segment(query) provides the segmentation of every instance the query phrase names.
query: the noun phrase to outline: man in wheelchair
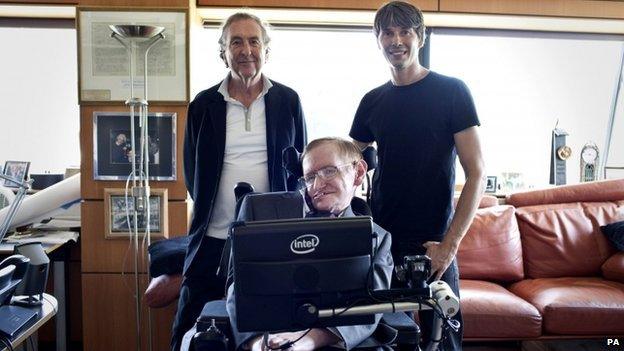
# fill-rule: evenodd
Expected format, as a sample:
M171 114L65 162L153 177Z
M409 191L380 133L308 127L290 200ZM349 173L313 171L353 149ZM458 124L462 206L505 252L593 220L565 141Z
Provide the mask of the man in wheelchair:
M367 169L367 164L362 158L359 148L349 141L337 138L323 138L310 142L301 157L303 170L302 184L305 188L305 196L308 210L305 217L352 217L356 216L350 205L356 189L363 182ZM227 309L230 319L236 349L265 350L287 349L292 350L313 350L329 346L333 346L349 350L355 347L374 333L382 314L375 314L374 324L315 328L299 331L271 334L267 336L257 333L238 332L237 325L236 304L234 291L236 287L234 283L228 290L227 299ZM374 289L389 289L394 265L390 251L391 243L390 234L375 224L373 229L377 236L372 266Z
M437 350L446 328L458 329L458 323L451 319L459 309L459 301L446 282L438 281L427 284L432 262L425 256L409 256L397 265L397 277L410 288L390 289L393 261L390 251L391 235L370 220L364 200L354 197L355 190L362 183L367 167L358 148L351 142L336 138L324 138L310 142L302 156L302 170L287 169L304 174L301 178L304 196L298 192L249 194L239 203L238 222L233 223L230 238L232 247L228 275L235 279L227 290L227 301L219 300L205 304L195 327L185 334L186 343L196 350L310 350L331 348L364 350L385 349L391 344L401 350L419 350L420 330L413 320L401 311L435 310L430 341L426 346L427 351ZM322 251L332 247L329 261L316 250L314 257L301 260L293 248L295 241L309 233L317 234L324 244L314 248ZM346 287L357 290L353 298L348 290L337 290ZM231 339L225 342L221 329ZM285 330L289 332L269 334L275 330ZM353 256L353 247L358 247L357 256ZM322 222L323 230L313 226ZM310 290L315 297L307 296ZM318 217L306 220L302 217Z

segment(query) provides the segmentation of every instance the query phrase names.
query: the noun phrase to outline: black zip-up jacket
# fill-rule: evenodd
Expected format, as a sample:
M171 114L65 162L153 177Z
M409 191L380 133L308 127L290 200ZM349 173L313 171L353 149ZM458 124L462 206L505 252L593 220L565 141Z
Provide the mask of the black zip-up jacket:
M192 223L189 232L191 239L186 255L184 269L184 276L212 274L214 272L205 272L195 258L206 232L218 189L223 162L225 147L226 123L226 103L222 94L218 92L221 83L199 93L191 103L188 109L184 146L184 174L186 186L194 202ZM291 88L271 80L272 86L265 95L268 171L270 191L295 190L297 179L288 176L282 165L282 151L289 146L294 146L301 153L307 141L305 120L298 94Z

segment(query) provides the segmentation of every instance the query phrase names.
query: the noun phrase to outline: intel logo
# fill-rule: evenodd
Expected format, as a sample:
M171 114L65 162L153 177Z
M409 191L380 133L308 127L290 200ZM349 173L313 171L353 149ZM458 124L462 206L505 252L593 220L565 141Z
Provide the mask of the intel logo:
M306 254L314 251L316 247L317 247L319 243L319 239L316 235L310 234L305 234L298 237L291 242L290 247L291 251L296 254Z

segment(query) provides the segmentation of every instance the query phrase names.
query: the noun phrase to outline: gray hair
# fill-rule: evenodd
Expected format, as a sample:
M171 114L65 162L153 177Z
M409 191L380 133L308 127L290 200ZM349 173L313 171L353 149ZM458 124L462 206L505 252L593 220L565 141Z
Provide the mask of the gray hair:
M392 26L396 26L402 28L413 28L422 42L424 41L425 35L425 28L423 15L420 9L413 5L405 1L392 1L385 4L376 12L373 29L376 37L386 28Z
M223 23L221 27L221 34L218 42L220 46L220 51L222 55L225 50L226 46L226 34L230 27L232 23L241 20L251 20L255 22L260 26L262 35L262 40L265 47L268 47L271 39L268 34L270 28L269 24L261 19L257 16L247 12L237 12L226 19Z

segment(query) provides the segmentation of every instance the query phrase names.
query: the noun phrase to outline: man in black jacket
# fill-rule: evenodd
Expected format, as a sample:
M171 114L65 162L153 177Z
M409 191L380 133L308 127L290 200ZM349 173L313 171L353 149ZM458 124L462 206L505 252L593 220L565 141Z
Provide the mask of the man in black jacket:
M280 158L285 147L294 146L301 151L306 143L305 121L297 92L283 85L270 80L261 73L268 54L269 37L266 24L257 17L247 13L236 13L228 18L224 24L219 42L221 48L220 55L230 71L227 77L219 84L198 94L189 106L184 147L184 170L186 186L194 202L193 217L189 233L192 237L186 255L184 267L184 279L180 294L178 309L173 328L172 349L177 350L185 332L192 327L204 304L208 301L223 297L225 281L215 275L229 226L234 216L235 209L233 187L238 182L249 182L258 192L290 190L296 186L296 179L288 179Z

